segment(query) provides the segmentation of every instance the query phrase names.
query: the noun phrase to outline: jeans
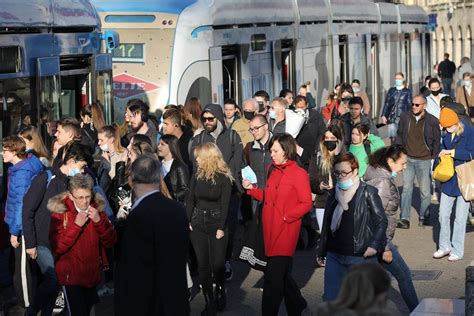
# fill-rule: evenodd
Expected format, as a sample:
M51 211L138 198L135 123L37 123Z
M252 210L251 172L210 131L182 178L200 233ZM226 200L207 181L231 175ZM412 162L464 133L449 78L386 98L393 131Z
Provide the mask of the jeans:
M419 160L408 157L406 168L403 172L403 190L401 196L401 220L410 220L411 207L414 181L415 175L419 185L421 203L419 213L419 219L422 220L429 214L429 207L431 203L431 160Z
M328 252L326 258L326 264L324 274L324 288L323 301L330 301L336 299L344 278L353 266L368 262L377 262L376 256L365 258L362 256L348 256L336 254L337 253Z
M452 78L444 78L442 79L443 89L443 93L450 95L452 95L451 90L451 88L453 80Z
M397 281L401 294L411 313L415 309L419 302L416 292L414 287L410 269L400 254L396 246L390 243L389 247L392 252L393 259L391 263L387 263L383 261L381 261L382 266L394 276Z
M268 258L264 276L264 284L262 300L262 316L274 316L278 314L282 298L284 298L287 314L291 316L299 316L307 304L305 300L302 296L299 288L293 279L291 275L292 257L284 256L267 257Z
M41 282L37 288L33 304L28 308L27 313L29 315L36 315L40 310L42 316L48 316L52 315L56 299L59 292L59 287L56 275L53 256L50 250L44 246L37 246L37 256L36 261L43 277Z
M194 209L191 221L192 230L190 235L191 241L195 251L198 264L199 278L204 291L209 293L212 292L212 284L215 283L219 286L224 286L225 259L228 239L228 232L226 229L224 235L221 239L216 239L216 233L220 217L220 210L202 210Z
M439 241L439 249L445 251L451 250L451 254L455 255L462 259L464 252L464 244L466 228L466 223L470 205L462 196L452 197L442 193L440 202L439 211L440 232ZM450 243L451 229L451 218L452 208L456 200L455 213L455 218L452 237L452 241Z

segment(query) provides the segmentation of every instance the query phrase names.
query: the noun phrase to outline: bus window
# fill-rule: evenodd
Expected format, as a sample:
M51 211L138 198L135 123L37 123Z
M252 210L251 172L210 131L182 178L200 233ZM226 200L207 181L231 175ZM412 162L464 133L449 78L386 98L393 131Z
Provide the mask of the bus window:
M4 81L3 90L4 99L3 108L3 120L2 124L3 132L4 137L16 134L20 129L27 125L31 125L36 123L37 114L35 110L34 101L30 98L34 84L30 78L16 78L14 79L9 79Z

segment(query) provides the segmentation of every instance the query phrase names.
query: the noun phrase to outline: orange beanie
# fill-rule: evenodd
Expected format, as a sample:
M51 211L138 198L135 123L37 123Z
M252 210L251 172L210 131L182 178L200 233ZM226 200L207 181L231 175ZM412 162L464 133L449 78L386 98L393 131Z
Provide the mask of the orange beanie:
M441 109L439 122L440 120L440 125L444 128L446 128L454 125L458 123L459 122L459 118L457 114L452 109L445 107Z

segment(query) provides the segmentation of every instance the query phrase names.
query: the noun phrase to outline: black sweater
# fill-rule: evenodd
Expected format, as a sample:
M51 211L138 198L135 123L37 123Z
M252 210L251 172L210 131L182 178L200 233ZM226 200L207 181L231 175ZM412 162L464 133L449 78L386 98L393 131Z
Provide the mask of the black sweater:
M232 181L224 175L219 173L215 175L215 184L209 181L197 179L196 175L193 176L190 183L190 188L186 203L188 219L190 222L195 207L196 208L202 210L221 210L221 215L219 229L225 229L228 212L229 204L232 188Z

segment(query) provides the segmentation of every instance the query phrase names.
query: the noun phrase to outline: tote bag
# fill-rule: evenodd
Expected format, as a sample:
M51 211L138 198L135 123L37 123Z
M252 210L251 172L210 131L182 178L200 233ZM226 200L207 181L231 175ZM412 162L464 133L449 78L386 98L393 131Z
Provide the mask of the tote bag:
M474 201L474 160L471 160L463 164L459 165L455 168L458 180L459 188L463 197L467 201Z

